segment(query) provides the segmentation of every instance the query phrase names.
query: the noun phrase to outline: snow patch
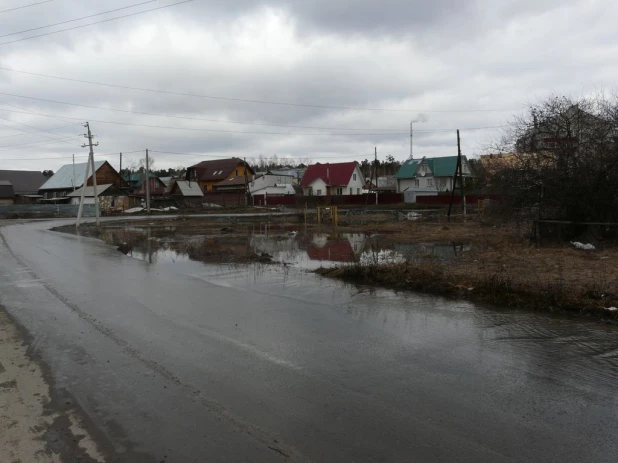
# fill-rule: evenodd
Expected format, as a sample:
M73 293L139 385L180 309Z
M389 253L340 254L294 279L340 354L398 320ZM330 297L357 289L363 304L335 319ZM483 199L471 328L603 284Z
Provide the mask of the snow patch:
M130 213L128 214L134 213L141 212L145 209L141 207L136 207L134 208L128 209L123 212L126 213Z
M596 249L595 246L589 243L583 244L585 243L577 242L572 242L570 243L578 249L585 250L594 250Z

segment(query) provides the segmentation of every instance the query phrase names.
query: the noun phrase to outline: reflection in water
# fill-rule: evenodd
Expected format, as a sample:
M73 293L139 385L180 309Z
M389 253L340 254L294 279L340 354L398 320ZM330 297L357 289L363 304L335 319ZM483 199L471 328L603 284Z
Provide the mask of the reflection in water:
M175 262L188 259L209 263L275 262L306 269L313 269L323 266L360 262L366 264L412 261L416 262L429 259L444 261L457 257L470 250L470 246L460 243L440 243L408 244L396 243L386 235L371 235L364 233L326 233L315 231L296 231L274 226L256 226L233 229L228 227L197 234L195 229L185 230L181 223L177 226L155 226L149 225L109 226L102 229L101 236L107 243L116 246L118 250L127 255L150 262Z

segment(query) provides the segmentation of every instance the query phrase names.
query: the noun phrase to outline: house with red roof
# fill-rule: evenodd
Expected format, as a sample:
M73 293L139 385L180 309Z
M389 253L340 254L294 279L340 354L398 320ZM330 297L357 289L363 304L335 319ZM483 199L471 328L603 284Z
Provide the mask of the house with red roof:
M304 195L311 196L357 195L362 193L364 185L364 178L357 162L345 162L343 163L329 163L323 164L317 163L308 167L303 177L300 185L303 189Z

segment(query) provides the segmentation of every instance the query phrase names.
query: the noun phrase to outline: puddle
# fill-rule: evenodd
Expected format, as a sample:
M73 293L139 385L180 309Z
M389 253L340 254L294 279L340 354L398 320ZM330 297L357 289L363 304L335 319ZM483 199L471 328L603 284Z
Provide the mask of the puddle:
M277 263L308 270L354 262L369 263L396 263L408 261L436 260L445 261L459 257L472 249L464 243L405 243L395 242L386 234L372 234L361 232L335 233L303 228L297 225L257 224L242 225L191 221L190 223L142 224L116 224L103 226L99 232L92 228L82 228L77 233L87 236L96 236L126 255L152 263L177 263L181 261L198 261L211 264L260 262L265 263Z

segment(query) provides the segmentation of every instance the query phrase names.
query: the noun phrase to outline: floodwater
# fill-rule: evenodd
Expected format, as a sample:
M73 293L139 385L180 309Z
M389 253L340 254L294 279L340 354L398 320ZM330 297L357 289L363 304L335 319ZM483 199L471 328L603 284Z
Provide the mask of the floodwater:
M616 326L548 314L488 307L414 293L354 286L307 272L312 267L375 257L449 259L472 250L461 244L407 246L389 242L388 237L324 235L283 226L242 226L225 224L202 232L172 224L105 224L102 242L47 230L51 225L39 222L3 227L0 245L1 302L31 334L34 346L51 370L58 390L69 393L112 444L108 461L133 461L130 451L147 454L145 461L505 461L615 462L618 452L618 330ZM229 259L267 253L283 266ZM339 242L346 252L328 245Z
M190 261L199 261L211 264L235 264L256 262L267 263L276 263L307 270L349 263L392 263L429 260L447 261L471 251L471 246L463 243L400 243L390 239L388 234L372 234L361 232L324 232L296 226L260 225L223 226L202 231L194 224L160 225L153 224L117 224L104 226L99 237L126 255L155 264L186 264ZM93 233L90 229L86 234Z

